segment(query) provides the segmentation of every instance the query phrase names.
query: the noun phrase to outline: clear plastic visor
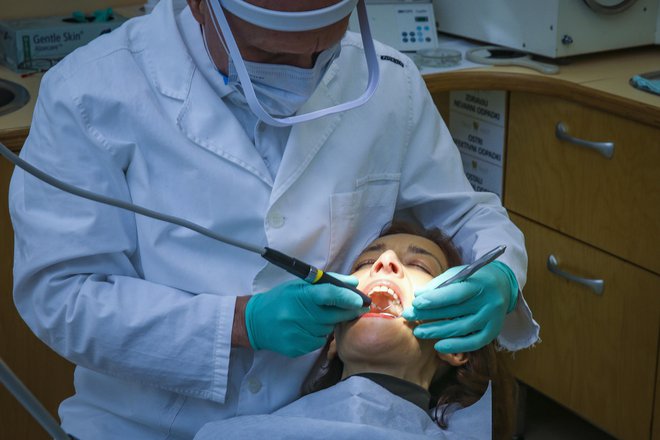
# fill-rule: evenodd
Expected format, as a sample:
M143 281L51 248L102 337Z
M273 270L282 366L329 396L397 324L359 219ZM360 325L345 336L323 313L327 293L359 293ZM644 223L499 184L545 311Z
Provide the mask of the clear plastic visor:
M317 20L311 29L316 29L335 23L350 14L357 2L357 7L360 29L368 70L368 83L362 95L353 100L326 108L299 115L282 118L276 118L266 112L258 100L238 47L223 11L223 6L231 13L231 7L238 4L254 6L242 0L207 0L212 14L212 22L218 38L225 41L231 58L234 64L248 104L252 112L262 121L273 126L289 126L317 119L324 116L353 109L366 103L376 91L379 81L380 73L374 45L370 30L366 11L365 0L343 0L329 7L312 11L296 12L285 12L275 11L258 7L241 9L239 13L244 13L248 9L253 12L258 11L256 15L245 15L245 19L253 24L270 29L276 29L274 24L268 21L274 14L295 22L311 24L309 16L318 14L325 16L324 20ZM283 30L288 31L310 30L302 27L293 26ZM335 16L347 13L336 20ZM266 17L266 22L260 21Z

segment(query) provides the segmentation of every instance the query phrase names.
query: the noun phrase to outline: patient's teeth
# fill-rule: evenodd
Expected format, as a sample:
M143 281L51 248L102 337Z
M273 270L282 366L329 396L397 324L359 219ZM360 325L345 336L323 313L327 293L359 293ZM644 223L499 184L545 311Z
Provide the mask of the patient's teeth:
M375 293L382 293L386 294L391 297L393 303L397 305L401 304L400 300L398 296L393 289L383 285L378 285L371 289L371 290L368 294L369 297Z
M383 298L373 302L371 307L373 311L396 318L400 315L402 304L400 299L394 290L387 285L376 285L368 292L368 296L372 296L379 293Z

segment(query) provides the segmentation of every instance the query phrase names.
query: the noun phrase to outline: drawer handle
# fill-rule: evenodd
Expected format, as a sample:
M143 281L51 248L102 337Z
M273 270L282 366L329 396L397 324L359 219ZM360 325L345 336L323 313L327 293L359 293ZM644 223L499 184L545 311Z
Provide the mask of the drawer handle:
M599 142L583 140L570 135L566 127L563 122L557 122L555 133L558 139L572 143L576 145L596 150L597 151L606 158L611 159L614 153L614 142Z
M566 279L570 281L585 285L598 295L602 295L604 290L604 280L594 279L590 279L576 276L567 272L561 270L558 266L558 262L554 255L550 254L548 258L547 263L547 267L550 272L556 275Z

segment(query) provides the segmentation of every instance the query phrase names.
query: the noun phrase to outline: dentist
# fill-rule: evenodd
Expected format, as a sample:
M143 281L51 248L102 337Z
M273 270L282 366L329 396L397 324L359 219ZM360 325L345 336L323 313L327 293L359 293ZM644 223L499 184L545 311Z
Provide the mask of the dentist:
M519 291L525 282L526 258L522 236L494 195L474 192L463 173L460 157L414 64L399 52L371 41L363 3L356 0L190 0L182 11L169 0L162 0L151 14L133 20L66 57L43 77L30 132L21 154L26 161L71 184L186 219L235 239L277 249L328 270L345 273L358 254L395 217L415 220L426 227L441 226L454 240L467 262L502 243L508 251L479 275L444 294L438 278L419 293L405 317L429 321L414 334L420 338L452 338L436 350L451 352L472 351L495 339L512 351L530 345L538 338L538 328ZM17 169L12 178L9 203L15 232L14 298L19 312L38 337L75 365L75 395L63 402L59 411L65 431L80 439L190 439L206 422L241 415L269 413L297 399L303 379L335 324L364 314L359 296L346 289L291 280L291 276L254 255L181 228L60 192ZM346 32L348 17L358 3L363 36Z

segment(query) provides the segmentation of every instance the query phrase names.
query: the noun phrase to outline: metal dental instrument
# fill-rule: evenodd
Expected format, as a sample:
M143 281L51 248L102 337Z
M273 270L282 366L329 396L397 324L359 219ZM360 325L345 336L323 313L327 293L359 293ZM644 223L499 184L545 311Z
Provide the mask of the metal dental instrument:
M475 261L461 270L456 274L442 283L437 288L451 284L464 281L480 269L493 261L505 251L506 246L500 245L488 252L480 258Z
M365 307L371 305L371 298L354 287L339 280L320 269L268 247L261 248L256 246L220 235L202 226L181 218L165 214L121 200L112 198L77 187L56 179L25 161L10 151L5 145L0 142L0 154L17 166L42 181L61 190L86 199L127 210L147 217L177 225L194 231L218 241L261 255L264 259L311 284L330 284L351 290L360 296Z

